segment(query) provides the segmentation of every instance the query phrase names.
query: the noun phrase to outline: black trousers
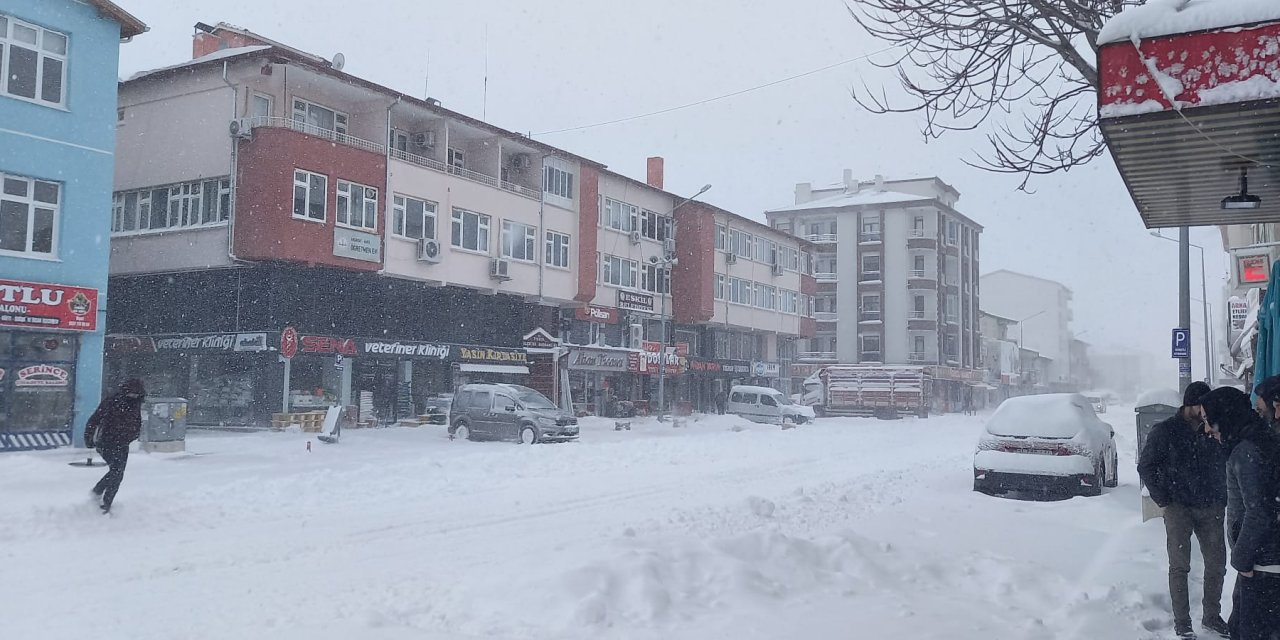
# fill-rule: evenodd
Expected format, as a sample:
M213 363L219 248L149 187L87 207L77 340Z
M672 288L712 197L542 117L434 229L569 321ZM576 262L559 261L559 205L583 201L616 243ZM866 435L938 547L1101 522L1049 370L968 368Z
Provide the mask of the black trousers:
M129 443L102 443L97 450L110 469L95 486L93 492L102 496L102 505L109 509L122 482L129 455Z
M1255 571L1252 578L1238 576L1233 596L1233 610L1228 624L1232 631L1231 636L1233 640L1273 640L1280 639L1280 574L1271 574Z

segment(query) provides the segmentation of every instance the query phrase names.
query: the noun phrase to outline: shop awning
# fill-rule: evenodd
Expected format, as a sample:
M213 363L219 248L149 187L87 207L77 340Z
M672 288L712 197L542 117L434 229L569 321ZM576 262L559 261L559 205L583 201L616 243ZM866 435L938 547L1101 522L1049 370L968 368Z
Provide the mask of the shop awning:
M459 370L463 372L484 373L509 374L528 374L529 370L527 366L523 365L503 365L487 364L459 363Z

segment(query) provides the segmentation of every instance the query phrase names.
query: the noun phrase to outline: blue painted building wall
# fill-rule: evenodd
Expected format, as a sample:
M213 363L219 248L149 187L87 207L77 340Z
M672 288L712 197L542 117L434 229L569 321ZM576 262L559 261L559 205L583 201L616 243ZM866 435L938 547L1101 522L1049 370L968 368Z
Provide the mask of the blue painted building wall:
M75 396L72 422L75 442L82 442L84 423L102 396L102 370L116 127L118 70L121 25L82 0L0 0L0 14L68 35L64 109L14 98L0 91L0 172L61 183L62 188L55 259L46 260L0 254L0 278L96 288L99 292L97 332L79 333L80 345L74 380Z

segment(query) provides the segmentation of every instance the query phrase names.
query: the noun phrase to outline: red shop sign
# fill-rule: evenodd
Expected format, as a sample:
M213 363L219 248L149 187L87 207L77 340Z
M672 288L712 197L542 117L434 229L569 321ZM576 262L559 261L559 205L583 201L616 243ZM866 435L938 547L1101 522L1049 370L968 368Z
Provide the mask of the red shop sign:
M618 319L618 314L617 309L592 305L581 307L576 310L576 318L583 321L611 324L617 323Z
M296 331L293 327L286 327L281 334L280 355L286 359L291 359L297 354L298 348L298 335Z
M346 356L353 356L357 354L356 342L352 340L322 336L301 336L302 353L315 354L340 354Z
M98 290L84 287L5 280L0 280L0 326L7 326L92 332L97 330Z

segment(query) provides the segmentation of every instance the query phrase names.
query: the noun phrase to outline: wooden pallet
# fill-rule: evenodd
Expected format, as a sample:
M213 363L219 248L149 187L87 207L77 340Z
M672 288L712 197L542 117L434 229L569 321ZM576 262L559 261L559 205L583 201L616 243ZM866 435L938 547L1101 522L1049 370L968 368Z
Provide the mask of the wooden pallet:
M277 431L282 431L292 425L299 425L304 432L313 433L318 433L323 430L325 411L313 411L311 412L283 413L272 413L271 429Z

